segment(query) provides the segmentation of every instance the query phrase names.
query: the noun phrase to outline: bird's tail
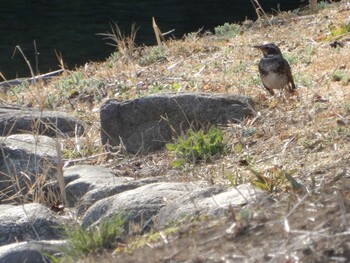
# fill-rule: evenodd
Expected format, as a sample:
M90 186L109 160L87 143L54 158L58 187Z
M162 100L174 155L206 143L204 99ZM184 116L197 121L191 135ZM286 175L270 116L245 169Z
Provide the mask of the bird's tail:
M289 84L288 87L289 92L293 93L297 88L296 87L293 80L290 82L290 86Z

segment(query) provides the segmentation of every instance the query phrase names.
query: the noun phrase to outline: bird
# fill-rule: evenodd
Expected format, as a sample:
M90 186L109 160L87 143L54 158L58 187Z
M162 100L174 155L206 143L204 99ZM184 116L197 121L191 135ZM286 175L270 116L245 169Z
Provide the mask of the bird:
M253 47L261 50L263 54L263 58L260 60L258 67L262 83L266 90L273 96L275 95L274 90L275 89L283 90L287 85L289 92L293 93L296 88L290 66L286 59L282 55L281 51L277 45L273 43L270 43L261 45L256 45Z

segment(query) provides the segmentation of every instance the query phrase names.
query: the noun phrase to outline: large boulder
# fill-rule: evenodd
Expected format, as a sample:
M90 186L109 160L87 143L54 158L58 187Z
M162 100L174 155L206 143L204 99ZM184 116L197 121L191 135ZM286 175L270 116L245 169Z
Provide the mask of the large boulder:
M158 95L122 102L115 100L107 100L101 107L100 113L101 123L101 137L103 145L116 146L123 145L127 151L134 154L139 152L145 153L161 149L173 137L180 134L190 127L196 129L213 124L224 124L231 121L236 122L247 116L252 115L254 110L254 103L250 98L242 96L228 95L192 94L179 94L175 95Z
M53 177L56 171L58 160L57 150L60 148L56 140L45 136L37 136L26 134L18 134L5 137L0 137L1 148L0 155L0 191L2 194L0 197L0 202L15 194L19 196L20 194L25 194L27 190L36 184L39 177L43 179L48 179Z
M0 136L7 136L11 134L26 133L30 133L55 137L58 135L74 136L76 134L81 135L84 130L84 125L81 121L62 112L54 111L41 111L28 109L26 108L10 107L0 106Z
M42 205L35 203L18 206L0 205L0 246L22 241L35 240L50 240L59 238L64 224L60 222L50 209Z

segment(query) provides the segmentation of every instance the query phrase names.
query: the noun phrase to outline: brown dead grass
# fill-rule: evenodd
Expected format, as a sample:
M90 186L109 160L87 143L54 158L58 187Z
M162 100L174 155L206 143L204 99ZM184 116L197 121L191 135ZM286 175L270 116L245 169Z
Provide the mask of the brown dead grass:
M55 107L69 111L87 121L91 125L87 135L79 139L82 148L91 150L80 154L78 160L84 162L104 164L120 170L120 174L137 177L148 176L156 171L155 175L163 175L169 180L204 180L209 184L223 183L227 184L253 182L255 178L252 168L261 175L268 177L293 170L293 176L303 187L302 191L296 192L285 182L272 197L276 202L248 208L255 213L264 213L264 218L252 218L239 221L247 225L242 232L233 237L227 237L226 231L236 219L231 218L211 228L205 228L204 224L195 227L190 236L176 238L170 247L164 243L151 245L131 255L117 256L125 262L139 262L142 256L142 261L153 262L264 262L341 262L342 258L349 258L348 210L350 206L348 185L350 148L350 74L349 70L350 50L349 34L341 37L345 44L344 48L332 48L329 41L322 40L329 34L331 25L349 22L350 7L345 1L312 15L298 16L291 13L283 13L271 20L273 26L265 26L263 21L245 22L240 35L228 40L219 39L212 35L199 36L193 32L182 40L169 40L159 47L145 47L134 50L133 63L124 63L116 54L103 63L90 63L53 81L39 90L34 86L15 96L7 94L6 103L14 103L20 95L26 97L26 103L38 107L36 95L41 97L40 101L46 101L44 97L61 92L56 86L75 72L80 72L85 82L73 96L67 91L77 88L75 84L68 85L67 90L55 98ZM227 141L233 149L239 144L243 147L243 151L232 150L230 154L209 164L200 164L189 171L174 170L171 166L171 156L163 152L145 156L132 156L116 155L110 161L98 154L104 152L99 143L98 108L108 98L125 100L160 92L201 92L239 94L253 97L258 112L255 117L238 124L231 124L224 128ZM290 60L294 77L298 86L298 95L290 98L271 98L261 86L257 68L261 54L251 46L271 41L279 45L286 58ZM153 55L156 48L167 58L145 66L139 66L140 58ZM68 153L76 153L76 140L66 141ZM332 77L336 71L342 72L343 78L336 82ZM92 84L94 79L103 83L97 87ZM244 135L247 130L253 131L250 137ZM116 261L109 255L105 255L112 262ZM96 158L84 159L95 154Z

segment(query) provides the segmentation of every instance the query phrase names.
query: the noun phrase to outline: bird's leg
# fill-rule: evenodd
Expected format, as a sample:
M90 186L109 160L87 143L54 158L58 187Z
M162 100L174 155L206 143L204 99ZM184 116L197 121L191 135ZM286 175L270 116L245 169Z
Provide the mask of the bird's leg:
M273 89L268 88L268 87L263 84L264 88L269 92L271 96L274 96L275 94L273 90Z

